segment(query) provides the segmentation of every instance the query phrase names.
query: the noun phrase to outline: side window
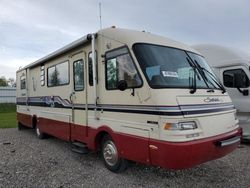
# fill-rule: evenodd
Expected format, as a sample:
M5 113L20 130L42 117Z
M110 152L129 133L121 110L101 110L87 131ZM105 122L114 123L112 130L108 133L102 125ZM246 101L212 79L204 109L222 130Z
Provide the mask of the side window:
M40 70L40 80L41 86L44 86L45 84L45 69L44 65L41 65Z
M90 52L88 56L88 67L89 79L88 77L89 81L89 85L92 86L93 86L93 76L92 61L92 52ZM97 52L95 51L96 66L96 70L97 82L98 80L98 73L97 58Z
M61 63L54 66L48 68L48 75L47 73L48 79L47 78L48 85L49 87L56 86L65 85L69 83L69 65L68 61Z
M117 85L119 81L124 80L127 82L128 88L134 88L139 87L142 85L142 81L139 75L131 57L127 48L123 47L106 53L106 62L105 66L106 76L106 87L108 90L117 89Z
M79 61L75 61L73 64L74 78L74 90L77 91L82 91L84 88L84 65L82 60L77 60Z
M226 87L232 88L236 88L236 83L237 81L235 80L240 79L242 83L242 88L246 88L249 87L249 79L245 72L243 71L245 70L239 69L234 69L232 70L227 70L223 72L223 82Z
M20 79L20 88L21 90L26 89L26 80L25 76L21 76Z

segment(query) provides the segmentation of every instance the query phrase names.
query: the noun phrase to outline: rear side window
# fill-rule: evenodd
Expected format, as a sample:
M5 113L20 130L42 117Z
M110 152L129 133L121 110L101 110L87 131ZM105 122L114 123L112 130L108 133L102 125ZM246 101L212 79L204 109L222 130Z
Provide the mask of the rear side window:
M48 69L48 85L49 87L65 85L69 83L69 64L67 60L66 62L60 63L56 65L49 68Z
M127 82L128 88L134 88L139 87L142 85L142 81L136 68L131 57L127 48L128 47L123 47L111 51L106 53L105 57L106 59L105 67L106 81L106 87L108 90L117 89L117 85L119 81L124 80Z
M26 80L25 76L21 76L20 81L20 88L21 90L26 89Z
M243 71L245 70L239 69L234 69L230 70L227 70L223 72L223 82L226 87L232 88L236 88L236 83L237 75L242 81L242 85L243 87L241 88L245 88L249 87L249 79L245 72Z
M44 86L45 84L45 69L44 65L41 65L40 68L40 82L41 86Z

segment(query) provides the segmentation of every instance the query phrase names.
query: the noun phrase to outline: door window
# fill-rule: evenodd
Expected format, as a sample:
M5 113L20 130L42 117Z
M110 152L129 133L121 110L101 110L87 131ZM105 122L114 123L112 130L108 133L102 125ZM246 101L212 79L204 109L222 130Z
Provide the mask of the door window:
M77 91L82 91L84 88L84 65L82 60L78 60L74 62L73 64L74 70L73 68L74 72L74 90Z
M89 85L92 86L93 86L93 75L92 60L92 52L90 52L88 56L88 66L89 80ZM95 58L96 70L97 84L98 82L98 73L97 58L97 53L95 50Z

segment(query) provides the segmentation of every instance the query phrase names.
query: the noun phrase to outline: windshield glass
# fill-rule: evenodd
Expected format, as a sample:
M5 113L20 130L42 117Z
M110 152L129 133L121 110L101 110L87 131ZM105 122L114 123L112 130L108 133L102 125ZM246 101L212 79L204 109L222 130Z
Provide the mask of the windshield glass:
M183 50L178 49L174 48L156 45L150 44L143 44L139 43L134 45L133 48L135 54L143 72L144 72L145 76L148 81L149 85L153 88L190 88L191 86L192 79L194 79L194 73L195 69L193 67L190 63L190 57L194 63L195 59L197 63L208 71L211 71L210 67L206 63L203 57L193 53L188 52L188 53ZM210 76L205 77L201 71L196 71L196 88L217 88L217 84L214 84ZM212 83L208 83L207 79L211 80Z
M218 84L217 83L219 82L217 77L216 76L213 72L212 70L206 62L204 58L202 56L189 52L187 52L190 57L192 58L193 62L197 63L200 68L203 69L200 71L203 71L205 79L206 79L207 83L210 88L218 88Z

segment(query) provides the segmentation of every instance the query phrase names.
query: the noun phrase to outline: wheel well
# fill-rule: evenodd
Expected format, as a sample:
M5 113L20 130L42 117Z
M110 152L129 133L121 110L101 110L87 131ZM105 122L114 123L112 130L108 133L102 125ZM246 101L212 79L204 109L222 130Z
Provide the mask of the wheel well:
M37 124L37 118L38 117L34 116L32 118L32 128L35 128Z
M102 131L98 133L95 139L95 147L97 151L100 151L101 149L101 144L102 140L105 135L109 135L109 133L105 131Z

